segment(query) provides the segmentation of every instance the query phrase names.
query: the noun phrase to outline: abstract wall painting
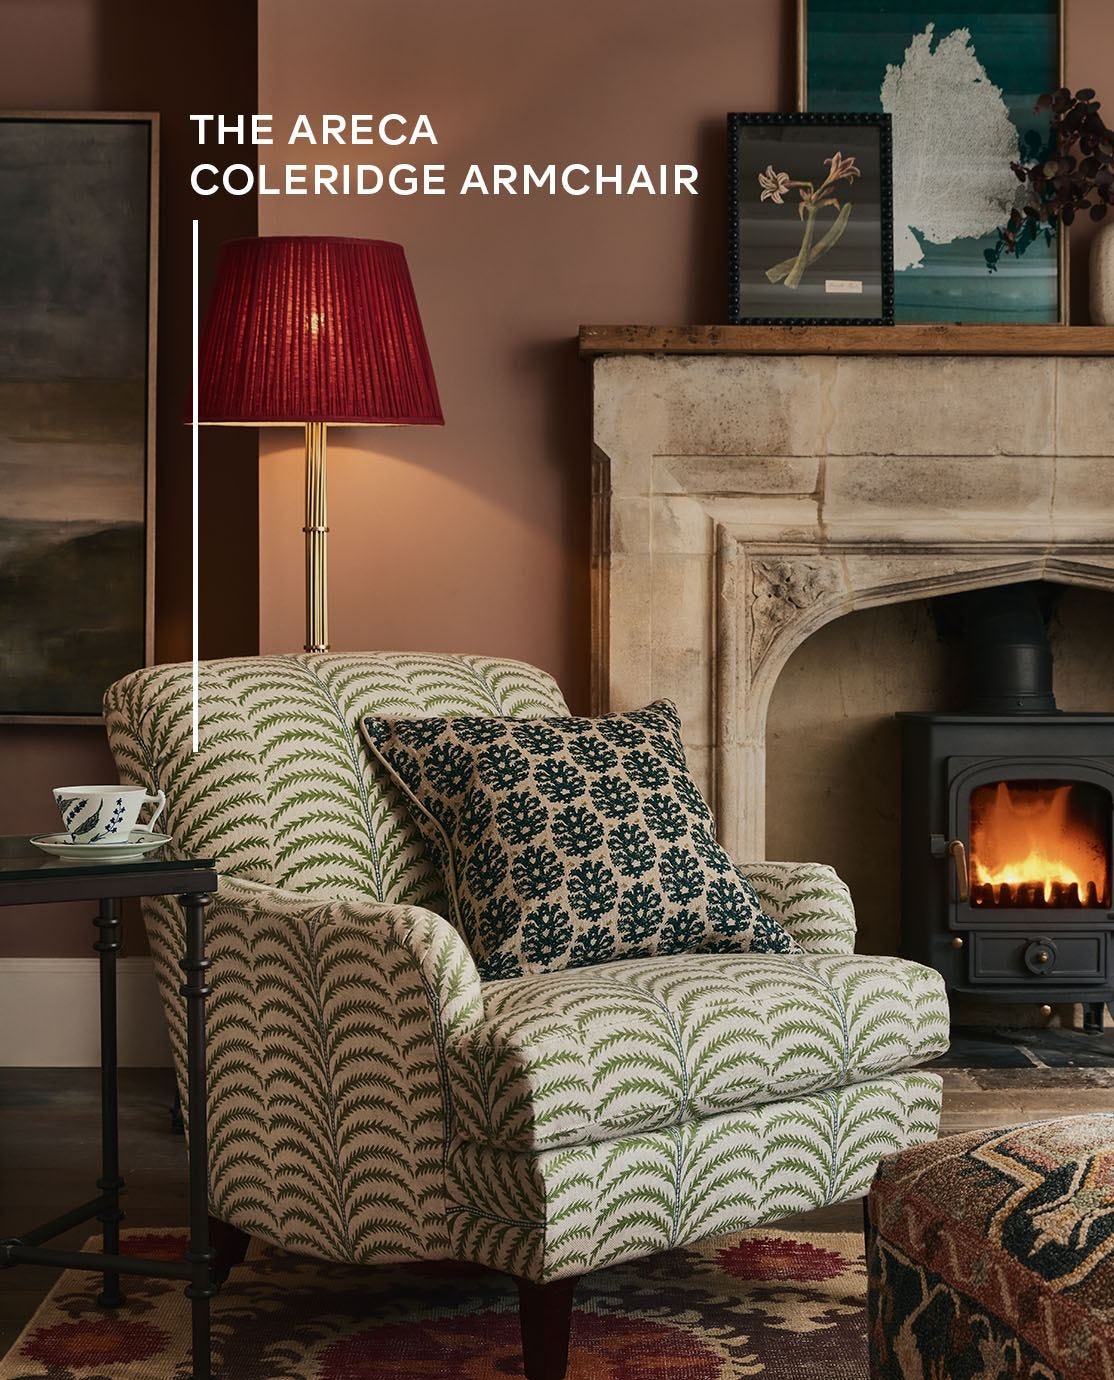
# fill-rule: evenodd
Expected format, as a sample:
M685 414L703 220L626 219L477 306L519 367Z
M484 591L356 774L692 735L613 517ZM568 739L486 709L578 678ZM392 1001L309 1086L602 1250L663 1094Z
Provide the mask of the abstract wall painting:
M7 722L99 722L102 693L115 678L151 660L155 256L157 116L137 115L0 115L0 719Z
M887 115L735 114L728 115L729 241L729 322L750 324L893 324L892 294L889 119Z
M1038 95L1061 85L1062 0L799 0L798 105L812 111L885 111L892 118L895 311L898 322L1054 323L1067 317L1061 240L1031 245L1022 257L1004 256L992 274L984 257L1024 190L1009 166L1012 160L1027 161L1048 144L1049 116L1033 112Z

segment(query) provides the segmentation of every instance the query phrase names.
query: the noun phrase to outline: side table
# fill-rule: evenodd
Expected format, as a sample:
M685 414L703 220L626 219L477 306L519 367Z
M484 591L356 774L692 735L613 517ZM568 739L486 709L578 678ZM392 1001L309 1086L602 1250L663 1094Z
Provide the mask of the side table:
M0 1241L0 1269L23 1263L103 1272L103 1289L97 1301L107 1309L123 1303L120 1276L128 1274L185 1280L192 1308L193 1380L211 1380L209 1305L221 1282L209 1240L207 1102L205 1006L207 996L204 918L209 895L217 889L217 874L211 860L146 860L118 863L53 859L34 848L26 836L0 837L0 906L96 900L100 991L102 1152L97 1196L42 1225ZM120 901L125 897L177 895L186 915L181 992L186 1001L189 1126L189 1245L183 1262L124 1256L119 1252L120 1194L124 1186L119 1167L116 960L120 945ZM76 1251L48 1247L43 1243L92 1218L102 1223L102 1252Z

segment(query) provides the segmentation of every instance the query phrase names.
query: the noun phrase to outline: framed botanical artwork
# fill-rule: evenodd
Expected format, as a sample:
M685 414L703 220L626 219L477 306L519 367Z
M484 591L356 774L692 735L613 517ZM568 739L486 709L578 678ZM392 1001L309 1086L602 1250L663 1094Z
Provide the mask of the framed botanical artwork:
M1067 319L1066 236L1044 237L1020 255L995 256L999 229L1026 194L1009 163L1037 161L1049 150L1050 116L1033 111L1039 95L1062 86L1064 0L798 0L798 105L801 110L886 112L892 120L895 311L898 322L1056 323Z
M14 112L0 115L0 472L0 722L100 722L102 692L115 678L152 660L154 407L157 211L157 115Z
M885 325L893 323L889 117L883 114L735 114L728 115L729 245L728 321L738 324Z

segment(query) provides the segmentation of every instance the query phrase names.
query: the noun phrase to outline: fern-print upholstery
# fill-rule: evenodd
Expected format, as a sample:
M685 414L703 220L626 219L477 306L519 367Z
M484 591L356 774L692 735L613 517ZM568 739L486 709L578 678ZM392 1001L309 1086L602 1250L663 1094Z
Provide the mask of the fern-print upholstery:
M320 1258L370 1262L459 1257L545 1281L863 1192L881 1154L932 1138L937 1128L941 1080L910 1066L947 1045L947 1007L938 976L901 960L853 957L854 921L847 890L830 869L814 864L743 864L765 907L808 952L799 956L680 955L483 984L465 942L447 920L439 884L401 801L379 786L357 736L361 717L453 714L540 717L566 712L559 690L546 674L521 664L479 657L308 654L203 663L200 672L201 750L190 752L191 665L141 670L110 687L104 711L121 780L168 792L168 828L177 854L216 857L222 885L209 911L211 1183L215 1213L261 1239ZM154 900L143 907L180 1073L185 1019L179 990L182 919L172 900ZM777 1051L753 1048L756 1019L743 1013L759 1001Z
M578 970L494 984L485 991L485 1020L456 1041L450 1054L460 1131L469 1138L516 1151L571 1146L712 1118L718 1114L840 1087L917 1066L946 1043L946 1027L941 1027L938 983L927 969L908 964L896 971L890 959L853 956L710 955L696 966L680 955L615 962L590 972Z

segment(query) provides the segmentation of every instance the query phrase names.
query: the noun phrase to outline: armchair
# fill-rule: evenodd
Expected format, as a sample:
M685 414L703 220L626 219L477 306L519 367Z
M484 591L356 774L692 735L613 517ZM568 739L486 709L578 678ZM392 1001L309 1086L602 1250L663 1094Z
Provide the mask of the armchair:
M675 955L482 984L465 943L448 921L439 884L401 802L374 777L356 729L363 714L485 713L531 717L569 712L552 678L526 665L482 657L300 654L205 663L200 670L200 752L190 751L190 665L150 667L115 683L105 698L106 727L122 780L165 790L175 849L219 859L222 885L208 915L211 1204L226 1246L249 1236L322 1259L373 1264L448 1257L481 1263L517 1277L528 1380L564 1377L574 1281L590 1270L863 1193L881 1155L935 1136L941 1080L916 1066L947 1047L948 1009L939 975L902 959L854 955L854 916L848 891L828 866L761 862L745 868L766 905L808 951L800 955ZM154 899L143 906L180 1075L184 1065L184 1019L176 961L180 920L173 906Z

